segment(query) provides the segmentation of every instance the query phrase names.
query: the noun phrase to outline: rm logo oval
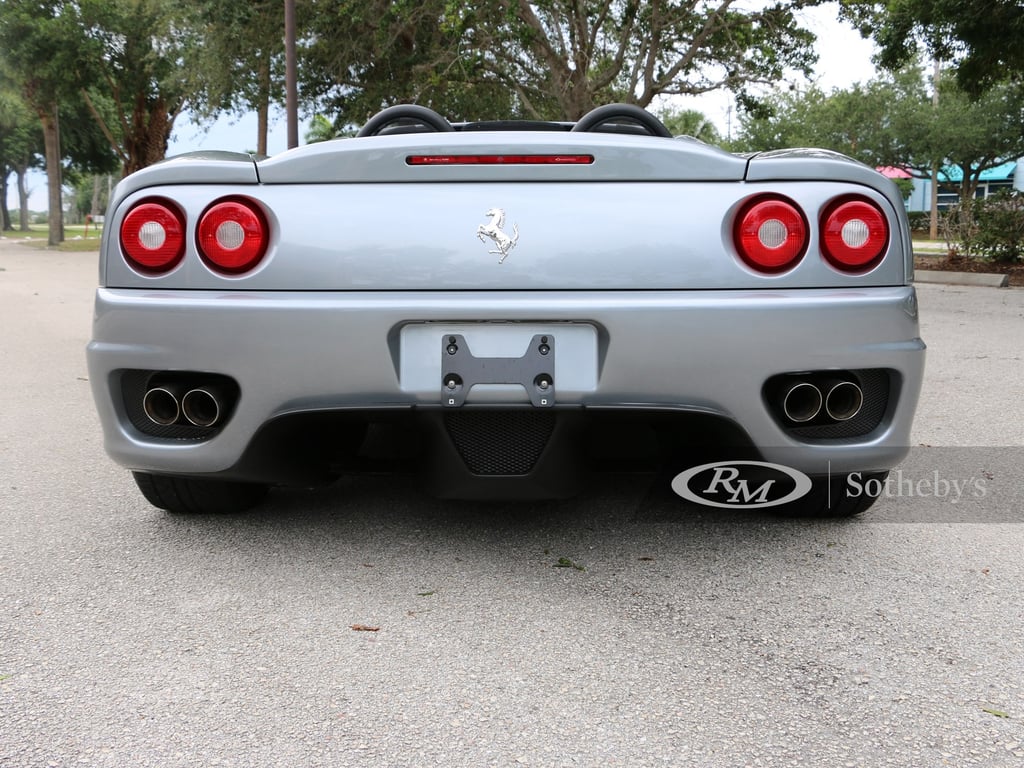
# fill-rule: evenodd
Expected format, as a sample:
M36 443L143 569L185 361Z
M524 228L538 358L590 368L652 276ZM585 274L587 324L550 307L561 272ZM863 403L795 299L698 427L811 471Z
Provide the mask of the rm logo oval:
M706 464L690 468L680 473L672 480L671 487L676 494L689 501L706 506L733 509L760 509L786 504L805 496L812 488L812 480L802 472L783 465L756 461L725 461Z

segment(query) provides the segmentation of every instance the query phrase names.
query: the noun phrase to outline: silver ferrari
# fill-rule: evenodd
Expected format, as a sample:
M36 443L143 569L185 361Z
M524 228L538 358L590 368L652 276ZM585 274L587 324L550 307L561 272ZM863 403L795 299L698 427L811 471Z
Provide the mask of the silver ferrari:
M421 472L428 491L446 497L509 499L570 496L594 470L643 470L679 492L679 504L773 508L798 514L849 515L865 510L875 497L863 490L906 454L926 353L919 332L909 227L897 187L873 170L833 152L796 150L737 156L686 137L673 138L657 119L634 106L609 104L572 123L451 123L424 107L398 106L378 114L355 137L310 145L265 159L234 153L197 153L174 158L123 179L109 203L88 364L108 455L131 471L148 501L177 513L240 510L257 503L271 485L325 483L342 473L384 469Z

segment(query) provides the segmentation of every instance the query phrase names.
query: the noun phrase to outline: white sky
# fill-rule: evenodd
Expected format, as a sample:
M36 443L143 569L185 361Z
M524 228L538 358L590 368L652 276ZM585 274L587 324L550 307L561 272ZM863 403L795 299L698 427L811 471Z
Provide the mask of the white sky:
M801 11L808 27L818 36L817 51L819 56L814 81L824 89L842 88L871 79L876 72L870 59L874 51L873 43L862 39L857 32L837 20L838 11L835 2ZM168 156L201 149L243 151L256 150L256 114L223 118L206 128L198 127L183 117L178 120L169 145ZM729 111L734 103L729 93L713 93L697 97L683 97L678 100L679 107L699 109L718 126L723 136L728 134ZM274 155L287 149L286 124L282 113L272 116L268 144L268 153ZM30 173L30 210L46 210L46 189L45 174ZM17 195L12 174L8 200L9 207L17 208ZM306 129L306 122L299 129L300 144ZM733 131L737 125L735 111L731 117Z

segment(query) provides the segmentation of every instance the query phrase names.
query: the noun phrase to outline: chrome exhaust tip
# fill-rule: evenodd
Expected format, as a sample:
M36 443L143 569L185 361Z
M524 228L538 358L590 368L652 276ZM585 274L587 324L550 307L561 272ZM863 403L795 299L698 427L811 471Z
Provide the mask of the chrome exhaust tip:
M826 412L831 419L841 422L850 420L858 414L863 404L863 391L859 385L851 381L840 381L834 383L829 387L825 400L825 406Z
M180 413L179 401L175 393L170 389L163 387L153 387L146 392L142 402L144 413L151 422L160 426L168 426L173 424L178 420Z
M221 416L221 408L218 396L207 388L196 388L186 392L181 401L181 411L188 422L197 427L212 427L218 422Z
M782 409L786 418L795 423L804 423L812 420L817 416L821 409L823 401L821 390L815 385L805 381L801 381L791 385L784 391L782 399Z

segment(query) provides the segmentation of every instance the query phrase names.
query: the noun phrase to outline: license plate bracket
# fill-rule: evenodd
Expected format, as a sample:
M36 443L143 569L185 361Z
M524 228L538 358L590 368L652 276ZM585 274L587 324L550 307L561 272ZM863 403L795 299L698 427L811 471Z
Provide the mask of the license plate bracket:
M552 407L555 403L555 340L553 334L534 334L525 353L520 357L474 357L464 336L458 333L443 335L441 342L441 402L444 407L462 407L470 390L477 384L490 384L521 385L534 406L540 408Z

